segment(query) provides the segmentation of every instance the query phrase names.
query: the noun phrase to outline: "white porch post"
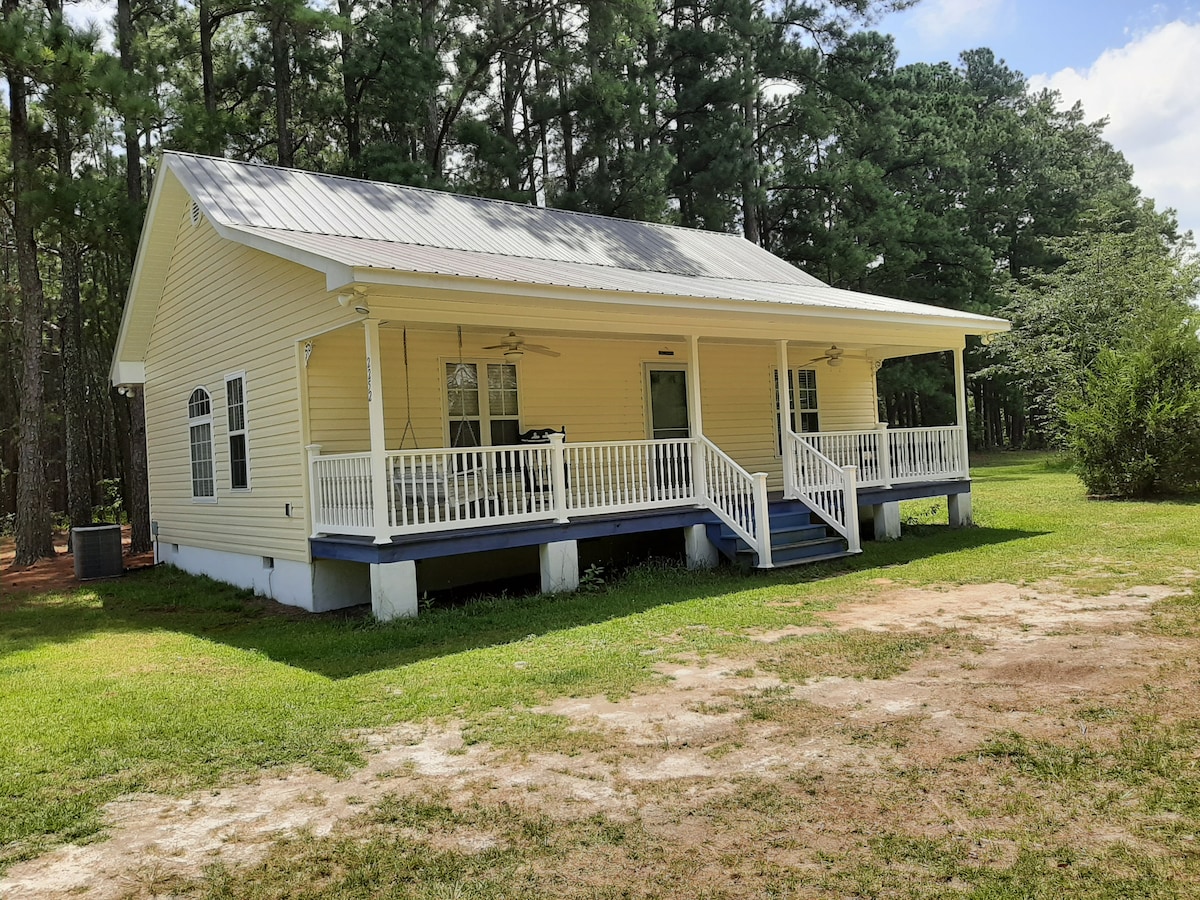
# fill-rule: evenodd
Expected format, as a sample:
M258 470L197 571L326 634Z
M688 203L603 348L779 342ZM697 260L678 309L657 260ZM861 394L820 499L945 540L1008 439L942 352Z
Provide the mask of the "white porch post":
M964 356L964 347L957 347L953 350L954 358L955 396L956 400L957 422L959 430L960 477L965 478L969 476L966 391Z
M784 496L790 498L796 496L794 481L794 466L792 462L792 448L788 439L791 424L790 413L792 405L788 340L779 340L777 344L778 350L778 389L779 399L778 422L783 476Z
M376 544L387 544L391 540L388 504L388 475L386 463L386 442L382 382L379 322L373 319L365 319L364 325L366 352L366 379L369 419L371 462L373 520Z
M692 333L689 337L689 364L687 368L687 393L688 397L689 435L691 439L691 475L693 482L694 493L698 505L705 505L707 501L707 489L703 450L700 440L703 436L701 382L699 352L699 336Z
M552 507L557 522L564 523L569 520L566 475L566 460L563 444L565 439L562 433L553 433L549 435L550 446L550 466Z
M888 423L880 422L876 424L878 447L879 476L882 480L884 488L892 488L891 476L890 438L888 432Z
M320 532L317 526L323 511L323 499L320 482L317 473L317 461L320 456L321 444L314 443L305 446L308 461L309 483L309 523L311 536L316 537Z

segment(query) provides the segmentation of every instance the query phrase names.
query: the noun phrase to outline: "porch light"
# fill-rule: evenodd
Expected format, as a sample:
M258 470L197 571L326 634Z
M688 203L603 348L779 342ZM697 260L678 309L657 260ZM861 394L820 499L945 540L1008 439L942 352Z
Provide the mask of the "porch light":
M833 367L837 367L842 365L843 360L839 357L830 357L826 360L828 366Z
M506 360L514 363L521 359L524 355L524 351L518 347L512 347L504 351L503 355Z

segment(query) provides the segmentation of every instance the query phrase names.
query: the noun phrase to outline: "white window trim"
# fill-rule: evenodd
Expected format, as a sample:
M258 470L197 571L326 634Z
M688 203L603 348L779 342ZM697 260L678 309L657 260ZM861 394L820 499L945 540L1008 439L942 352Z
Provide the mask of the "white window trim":
M688 372L688 361L673 361L669 360L663 362L655 361L643 361L643 377L642 381L644 421L646 440L654 440L653 413L651 391L651 371L673 371ZM691 385L690 381L685 385L688 392L689 406L687 410L689 436L693 436L693 429L690 391Z
M823 379L819 377L820 371L815 365L791 365L788 371L790 394L792 405L790 421L795 418L795 424L799 424L799 414L804 413L816 414L818 421L818 432L796 432L798 433L820 433L821 413L821 386ZM792 374L799 371L812 371L816 376L817 405L815 409L801 410L796 406L797 386ZM779 370L777 365L771 365L768 371L768 383L771 394L771 407L774 418L775 444L775 458L781 458L779 427L780 397L777 380Z
M214 427L212 394L205 385L196 385L188 393L185 403L185 408L188 414L187 423L187 445L189 460L188 470L189 476L189 491L193 503L202 504L217 504L217 478L215 452ZM196 481L193 470L195 462L192 456L192 429L203 425L208 425L209 460L212 471L213 494L207 496L195 494ZM190 410L191 399L197 390L202 390L208 398L208 415L193 417Z
M224 380L225 386L226 436L225 445L230 455L229 464L230 492L240 494L246 494L252 491L252 472L249 429L249 407L246 372L242 370L225 376ZM233 461L230 440L235 434L242 434L244 438L244 449L246 461L246 486L241 488L233 487ZM233 430L228 427L228 383L235 380L240 380L242 392L242 430Z
M442 416L444 447L448 448L452 446L451 427L453 421L458 421L460 417L450 417L449 396L446 383L446 366L461 363L475 365L479 384L480 432L481 446L491 447L491 421L516 421L518 434L523 432L522 421L524 403L519 365L501 357L460 357L439 357L438 368ZM491 416L488 401L486 382L486 368L488 364L514 365L517 372L517 397L518 413L516 417L508 416Z

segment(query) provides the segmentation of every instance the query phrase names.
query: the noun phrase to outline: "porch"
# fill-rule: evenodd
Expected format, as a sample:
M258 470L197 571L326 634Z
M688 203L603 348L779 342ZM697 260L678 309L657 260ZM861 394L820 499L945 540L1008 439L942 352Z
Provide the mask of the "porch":
M453 556L486 569L481 554L501 548L538 546L545 591L571 590L579 583L577 541L624 533L682 530L689 565L714 565L721 555L747 565L769 568L860 552L860 506L873 511L877 537L899 536L898 490L956 498L959 522L970 519L962 349L953 347L958 424L928 428L892 429L878 422L874 374L880 358L928 350L913 344L840 346L819 333L805 342L651 334L625 335L542 330L534 335L548 353L468 351L471 345L494 351L495 331L387 325L368 317L357 336L353 325L298 346L306 404L311 559L370 565L370 597L378 615L416 614L417 561ZM551 426L544 443L518 443L520 427ZM358 364L368 371L365 396L353 387Z
M706 437L650 440L569 443L562 434L552 434L547 444L398 451L322 454L320 446L309 446L313 507L313 550L316 557L380 563L588 538L621 532L707 525L713 544L731 558L747 551L760 569L806 561L806 557L779 559L773 532L780 529L771 510L791 501L813 518L812 525L837 537L836 555L860 551L859 504L875 508L877 537L896 536L881 532L879 518L902 499L942 494L956 498L969 490L963 429L959 426L890 430L882 424L875 429L851 432L785 433L783 460L785 491L768 493L768 474L748 472ZM734 545L724 548L712 526L722 529Z

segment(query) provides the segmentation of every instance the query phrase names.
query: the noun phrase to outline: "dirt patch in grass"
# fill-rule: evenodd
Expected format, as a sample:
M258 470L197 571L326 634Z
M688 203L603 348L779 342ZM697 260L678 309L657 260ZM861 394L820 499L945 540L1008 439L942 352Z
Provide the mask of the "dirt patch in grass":
M592 896L604 885L626 884L628 897L760 897L768 886L782 895L939 897L1018 884L1044 896L1160 896L1138 885L1172 884L1186 895L1200 875L1195 849L1200 813L1196 803L1199 636L1181 626L1168 628L1156 606L1171 588L1133 588L1099 596L1077 596L1058 585L978 585L914 591L880 583L877 597L824 614L821 626L754 633L739 658L676 661L659 667L660 680L629 697L567 697L530 710L503 711L481 722L405 726L364 734L368 764L344 779L298 770L181 798L130 796L108 805L108 834L89 845L64 847L12 868L0 883L4 897L239 895L242 885L258 885L258 896L297 896L335 885L348 859L407 861L402 877L436 895L455 896L443 872L493 872L507 879L493 896ZM296 874L303 865L323 874L311 884Z

